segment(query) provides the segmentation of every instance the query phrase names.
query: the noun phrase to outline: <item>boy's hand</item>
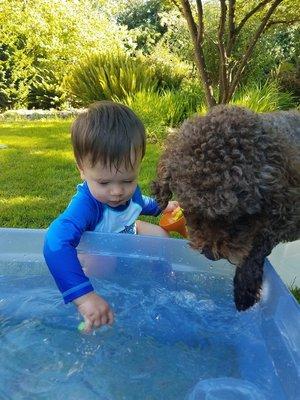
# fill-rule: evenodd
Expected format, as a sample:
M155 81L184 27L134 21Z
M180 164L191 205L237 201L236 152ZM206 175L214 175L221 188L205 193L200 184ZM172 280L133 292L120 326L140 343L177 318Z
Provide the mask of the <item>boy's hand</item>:
M179 203L176 201L169 201L167 206L163 211L163 213L172 212L177 208L179 207Z
M78 298L73 301L78 308L78 310L83 317L85 322L85 327L84 332L90 332L93 328L97 328L103 325L107 324L112 325L114 321L114 317L112 312L107 302L102 298L94 292L91 292Z

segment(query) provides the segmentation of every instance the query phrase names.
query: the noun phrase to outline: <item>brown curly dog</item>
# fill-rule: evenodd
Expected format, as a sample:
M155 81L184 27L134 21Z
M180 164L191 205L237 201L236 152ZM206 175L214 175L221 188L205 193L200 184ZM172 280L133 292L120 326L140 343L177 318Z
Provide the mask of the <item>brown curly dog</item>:
M200 251L209 259L225 258L237 266L234 281L234 293L235 303L238 310L245 310L259 300L262 282L264 259L279 242L299 239L300 226L299 196L300 176L299 149L300 125L300 113L296 111L257 114L244 108L229 106L216 106L204 117L197 116L184 122L180 130L168 138L166 148L158 164L157 179L153 186L153 190L162 208L166 206L168 200L174 195L184 209L191 246Z

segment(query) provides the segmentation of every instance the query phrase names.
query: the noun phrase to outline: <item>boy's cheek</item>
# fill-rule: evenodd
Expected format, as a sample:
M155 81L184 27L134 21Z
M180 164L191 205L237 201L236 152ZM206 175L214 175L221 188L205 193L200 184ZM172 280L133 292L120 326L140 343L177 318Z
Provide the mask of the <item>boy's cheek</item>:
M103 190L100 190L102 189L98 187L100 186L94 185L89 185L89 189L91 193L94 197L102 196L104 195Z
M130 192L131 193L131 197L133 195L137 188L137 183L135 183L132 188Z

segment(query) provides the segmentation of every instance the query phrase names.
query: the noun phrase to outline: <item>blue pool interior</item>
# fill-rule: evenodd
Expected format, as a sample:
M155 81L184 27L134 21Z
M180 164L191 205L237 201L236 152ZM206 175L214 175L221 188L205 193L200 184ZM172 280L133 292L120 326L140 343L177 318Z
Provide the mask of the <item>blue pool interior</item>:
M115 312L116 320L113 327L104 327L90 335L78 333L79 315L72 305L65 306L43 260L42 253L44 230L0 229L0 399L35 399L130 400L159 399L170 400L299 400L300 386L300 313L299 307L270 264L266 261L262 301L247 312L238 313L233 305L232 289L233 267L225 261L211 262L190 248L185 240L123 235L85 233L78 249L79 257L97 292L109 301Z

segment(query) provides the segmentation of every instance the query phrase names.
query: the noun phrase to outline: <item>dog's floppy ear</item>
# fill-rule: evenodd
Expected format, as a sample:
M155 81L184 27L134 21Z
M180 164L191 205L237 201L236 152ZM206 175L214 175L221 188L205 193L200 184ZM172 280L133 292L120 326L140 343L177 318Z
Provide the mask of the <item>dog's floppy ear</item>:
M172 197L172 191L170 187L171 176L166 161L163 156L158 163L157 172L157 179L153 182L151 187L153 195L155 196L161 208L163 209L167 206L168 202Z

